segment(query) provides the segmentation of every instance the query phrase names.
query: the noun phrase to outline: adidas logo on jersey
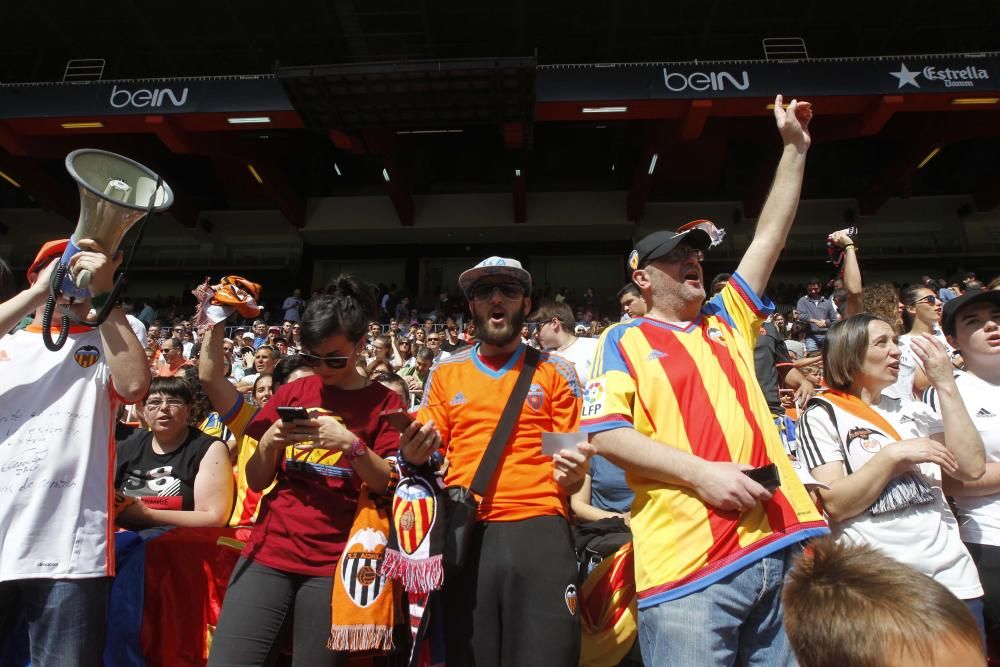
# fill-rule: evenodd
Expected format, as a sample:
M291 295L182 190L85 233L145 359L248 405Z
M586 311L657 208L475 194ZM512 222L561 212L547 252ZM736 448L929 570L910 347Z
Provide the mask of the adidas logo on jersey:
M652 350L647 356L647 361L656 361L668 355L667 353L657 350Z
M976 413L976 417L985 418L992 418L997 416L984 408L982 408Z
M460 405L465 403L466 399L461 391L453 397L451 401L451 405Z
M900 423L908 423L915 422L915 421L912 416L908 415L903 415L899 420Z

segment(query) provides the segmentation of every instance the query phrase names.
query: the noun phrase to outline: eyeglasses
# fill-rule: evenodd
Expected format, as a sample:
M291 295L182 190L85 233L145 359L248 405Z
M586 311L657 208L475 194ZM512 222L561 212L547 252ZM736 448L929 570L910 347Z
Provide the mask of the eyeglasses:
M525 290L523 286L517 283L492 283L486 284L474 285L470 290L469 294L470 298L476 301L485 301L491 299L495 290L499 290L503 298L511 300L521 298L525 295Z
M704 260L704 251L699 249L686 246L681 246L672 250L666 254L656 259L670 263L675 263L684 261L690 257L694 258L699 262Z
M342 369L346 367L350 357L342 356L321 356L303 352L300 355L307 366L314 368L318 366L321 362L331 369Z
M169 399L164 401L155 400L149 401L145 404L145 409L150 411L155 412L164 407L168 409L168 411L173 411L179 409L185 405L183 401L176 399Z
M427 338L427 343L434 342L440 342L441 338L437 336L432 336Z
M919 299L915 300L914 305L922 303L929 305L934 305L942 301L934 295L928 295Z

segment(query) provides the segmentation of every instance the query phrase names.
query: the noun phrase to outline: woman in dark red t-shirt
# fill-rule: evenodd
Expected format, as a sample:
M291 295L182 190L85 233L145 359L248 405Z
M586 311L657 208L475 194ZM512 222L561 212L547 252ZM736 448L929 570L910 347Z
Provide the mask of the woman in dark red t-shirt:
M344 657L325 648L332 623L330 610L334 569L348 539L362 481L376 494L386 489L391 471L384 457L397 451L400 435L378 416L384 412L404 409L398 395L356 373L355 360L364 348L366 331L375 311L374 292L349 276L340 276L329 293L310 300L300 325L305 357L316 374L281 387L247 426L245 433L260 443L245 469L248 486L259 493L276 481L275 487L263 497L257 523L230 580L209 659L210 667L273 665L281 648L282 626L292 621L293 665L340 665ZM297 406L306 408L311 418L285 421L279 418L278 407Z

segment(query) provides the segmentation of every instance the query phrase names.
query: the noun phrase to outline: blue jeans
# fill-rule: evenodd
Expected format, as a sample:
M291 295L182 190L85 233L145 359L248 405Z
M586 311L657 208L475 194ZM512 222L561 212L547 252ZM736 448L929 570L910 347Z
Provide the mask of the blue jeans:
M822 336L813 334L807 335L804 341L807 354L823 350L822 349L825 338L825 332Z
M794 545L764 558L695 593L639 611L639 640L644 664L701 667L705 665L749 665L767 667L797 664L784 630L781 596L785 576L793 558L802 548Z
M8 635L27 623L32 667L101 667L103 654L110 583L110 577L83 579L26 579L0 583L0 638L11 639Z

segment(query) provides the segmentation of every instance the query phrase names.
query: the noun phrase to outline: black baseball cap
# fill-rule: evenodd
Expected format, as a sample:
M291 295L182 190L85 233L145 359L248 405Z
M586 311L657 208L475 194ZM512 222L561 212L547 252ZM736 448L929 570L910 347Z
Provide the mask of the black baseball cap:
M945 334L955 336L955 321L959 311L968 306L983 303L992 303L1000 306L1000 290L969 290L962 295L947 302L943 305L942 328Z
M709 249L712 243L710 235L701 228L693 227L681 231L661 230L650 234L644 237L635 244L634 250L630 253L627 264L629 270L634 271L667 254L679 245L682 241L697 249L705 251Z

